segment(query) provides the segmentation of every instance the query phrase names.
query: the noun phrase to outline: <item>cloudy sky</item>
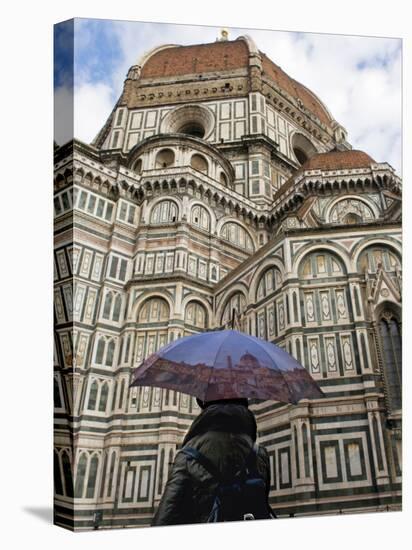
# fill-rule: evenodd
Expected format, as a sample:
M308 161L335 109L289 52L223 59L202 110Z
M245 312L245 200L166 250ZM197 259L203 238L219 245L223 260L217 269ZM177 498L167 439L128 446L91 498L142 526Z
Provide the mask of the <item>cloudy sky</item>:
M400 39L304 33L231 28L229 38L234 39L243 34L249 34L260 49L291 76L315 92L327 106L333 115L349 132L348 139L354 148L366 151L377 161L388 161L401 175L401 74L402 44ZM214 42L220 34L220 27L214 27L88 19L76 19L74 27L74 56L67 47L73 37L73 27L69 24L62 24L55 29L55 139L60 145L72 136L72 111L70 107L73 88L74 90L74 136L86 142L91 142L106 120L119 96L129 67L137 62L146 51L161 44L190 44ZM74 81L71 69L74 65Z

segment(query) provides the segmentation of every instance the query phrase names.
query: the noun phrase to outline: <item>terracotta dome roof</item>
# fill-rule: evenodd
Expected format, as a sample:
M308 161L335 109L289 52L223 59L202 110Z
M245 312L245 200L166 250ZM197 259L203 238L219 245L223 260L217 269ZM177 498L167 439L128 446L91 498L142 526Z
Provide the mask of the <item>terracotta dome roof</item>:
M264 53L260 52L262 59L262 68L264 73L280 88L293 97L300 100L306 108L318 117L320 121L326 125L330 125L332 118L325 107L317 97L304 86L300 83L292 78L270 59Z
M218 42L207 44L184 46L177 46L163 49L151 55L142 68L141 74L141 78L152 78L170 76L179 76L187 74L199 73L199 74L211 72L231 70L248 67L248 61L249 51L246 42L242 40Z
M313 170L343 170L361 168L368 168L371 164L376 162L366 153L359 150L346 150L342 151L336 150L324 153L317 153L303 164L286 182L286 183L277 190L273 197L274 202L288 190L295 185L295 178L304 171Z
M372 163L376 162L366 153L359 150L334 151L329 152L316 154L308 160L300 167L299 172L309 170L337 170L363 168L369 167Z
M248 43L245 39L239 38L232 41L220 41L206 44L182 46L168 46L155 51L147 57L142 65L141 79L180 76L192 74L203 74L222 71L230 71L249 68L249 56L250 52ZM259 53L262 60L262 69L264 76L273 81L278 87L297 99L325 125L330 126L332 118L318 97L304 86L289 76L263 53L256 50L255 53Z

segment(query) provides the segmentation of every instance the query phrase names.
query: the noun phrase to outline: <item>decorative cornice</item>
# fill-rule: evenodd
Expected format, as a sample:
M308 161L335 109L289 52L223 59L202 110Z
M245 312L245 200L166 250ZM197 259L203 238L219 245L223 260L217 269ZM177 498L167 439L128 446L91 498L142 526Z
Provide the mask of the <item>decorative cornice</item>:
M199 194L202 199L208 201L212 206L225 208L234 216L247 219L254 223L260 222L268 229L278 225L280 220L290 213L295 212L301 207L305 197L331 195L352 192L367 192L372 189L389 193L395 197L401 198L401 181L388 163L373 163L369 167L337 170L309 170L299 171L286 182L275 195L273 203L267 206L258 204L190 166L145 170L140 175L125 166L128 156L123 154L122 161L116 168L109 168L102 160L102 154L94 147L75 140L58 149L56 153L56 188L60 190L73 182L105 195L114 200L122 197L139 204L147 198L160 195L194 195ZM199 138L177 134L169 136L152 136L132 150L132 157L146 146L178 139L209 151L225 164L230 165L216 146L203 143ZM244 145L255 142L269 148L277 156L276 143L269 139L261 136L245 136Z

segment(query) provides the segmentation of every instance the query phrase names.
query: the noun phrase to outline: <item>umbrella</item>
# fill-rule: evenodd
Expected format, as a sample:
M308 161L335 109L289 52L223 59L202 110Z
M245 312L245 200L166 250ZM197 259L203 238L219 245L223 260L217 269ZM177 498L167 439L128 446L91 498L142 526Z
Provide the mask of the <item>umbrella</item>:
M170 343L151 355L135 369L131 386L152 386L175 390L194 396L205 401L235 398L250 398L266 400L274 400L287 403L297 403L300 399L325 397L317 384L303 366L298 363L293 357L279 347L271 343L235 330L223 330L202 333L181 338Z

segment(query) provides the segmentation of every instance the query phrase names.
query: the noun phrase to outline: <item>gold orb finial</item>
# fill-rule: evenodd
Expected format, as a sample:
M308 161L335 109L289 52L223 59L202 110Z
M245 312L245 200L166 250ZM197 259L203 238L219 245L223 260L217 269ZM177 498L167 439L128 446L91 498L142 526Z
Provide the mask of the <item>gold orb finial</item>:
M224 41L228 40L229 33L228 29L224 28L222 29L221 30L221 40Z

